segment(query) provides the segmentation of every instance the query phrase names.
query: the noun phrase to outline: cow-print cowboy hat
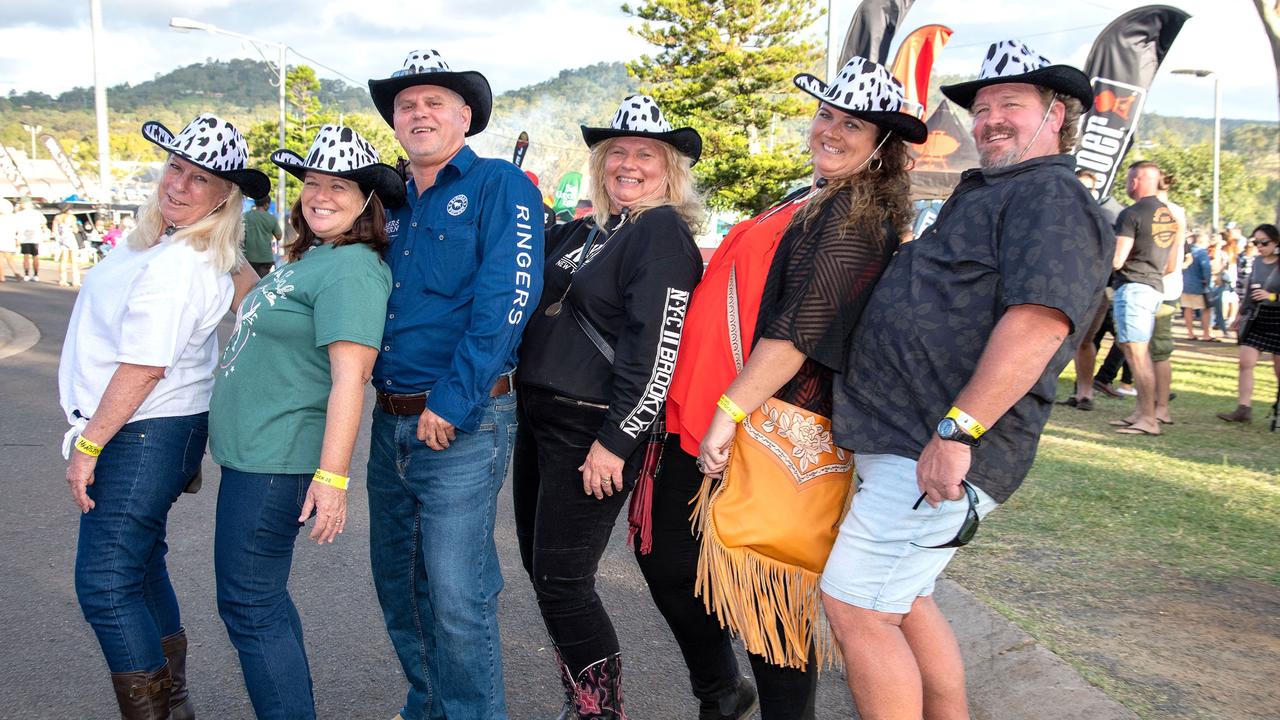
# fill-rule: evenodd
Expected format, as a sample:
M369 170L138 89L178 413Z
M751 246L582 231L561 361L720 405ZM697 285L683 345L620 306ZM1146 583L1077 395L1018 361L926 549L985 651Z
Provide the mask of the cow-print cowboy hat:
M811 74L802 73L795 76L793 82L798 88L831 106L890 131L895 132L912 143L923 143L929 134L926 125L918 116L920 109L918 105L906 101L901 83L883 66L865 58L854 56L844 66L830 86Z
M141 126L143 136L163 149L239 186L245 196L254 199L268 196L272 188L267 175L258 170L248 168L248 149L244 138L235 126L211 113L204 113L197 116L176 136L159 121L148 121Z
M701 155L702 141L698 132L689 127L674 129L665 118L656 102L648 96L636 94L625 98L611 120L609 127L595 127L581 126L582 135L589 148L605 140L617 137L639 137L657 140L668 144L696 164Z
M484 130L490 118L492 109L492 91L486 78L477 71L452 71L437 50L415 50L407 56L401 69L394 72L390 78L368 80L368 86L375 106L386 122L394 128L394 102L397 95L409 86L432 85L446 88L459 94L472 113L470 126L464 135L473 136Z
M1086 108L1091 107L1093 102L1092 86L1087 76L1081 71L1068 65L1054 64L1019 40L1004 40L991 45L984 59L978 78L972 81L939 87L941 92L950 100L967 109L971 107L978 91L985 86L1003 83L1024 83L1036 85L1079 99Z
M404 204L406 191L405 183L394 168L381 162L376 150L352 128L335 125L324 125L319 130L305 159L290 150L281 149L272 153L271 162L303 181L307 172L315 172L355 181L366 192L375 192L384 206L395 208Z

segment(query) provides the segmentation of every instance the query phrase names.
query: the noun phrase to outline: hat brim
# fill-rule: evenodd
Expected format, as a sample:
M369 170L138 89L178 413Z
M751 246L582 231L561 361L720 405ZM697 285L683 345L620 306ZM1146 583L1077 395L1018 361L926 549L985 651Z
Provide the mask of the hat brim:
M581 131L585 142L589 148L608 139L619 137L637 137L651 139L666 143L691 160L691 164L697 164L702 150L702 139L697 131L689 127L680 128L665 132L652 132L604 127L589 127L582 124Z
M406 189L405 182L398 172L392 167L383 163L376 163L352 170L340 171L331 171L307 166L301 156L289 150L277 150L271 156L271 161L276 165L300 180L305 180L306 172L314 172L350 180L377 194L385 207L394 208L402 206L406 199Z
M142 131L144 138L166 151L238 186L246 197L256 199L270 196L271 186L269 177L260 171L248 168L237 170L219 170L212 168L175 147L174 142L175 135L159 121L148 121L143 124Z
M368 81L369 90L375 107L388 125L394 127L394 102L397 95L406 88L423 85L432 85L446 88L459 94L471 109L472 116L470 126L465 135L469 137L480 133L487 127L492 111L492 91L486 78L477 71L436 71Z
M911 143L918 144L925 142L928 135L927 126L922 120L906 113L895 111L868 111L849 108L826 96L828 85L811 74L802 73L792 79L796 87L820 101L858 118L865 120L882 128L896 133Z
M1050 65L1019 75L981 79L950 85L944 85L939 88L945 97L967 110L971 107L978 91L987 86L1009 83L1023 83L1041 86L1080 100L1086 110L1091 107L1094 99L1092 87L1088 77L1079 69L1066 65Z

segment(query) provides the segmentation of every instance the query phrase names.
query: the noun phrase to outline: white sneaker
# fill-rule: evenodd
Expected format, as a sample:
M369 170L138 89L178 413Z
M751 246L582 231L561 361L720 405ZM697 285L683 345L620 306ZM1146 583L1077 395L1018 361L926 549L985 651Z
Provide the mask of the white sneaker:
M1131 397L1136 397L1137 393L1136 389L1131 386L1120 385L1115 388L1120 395Z

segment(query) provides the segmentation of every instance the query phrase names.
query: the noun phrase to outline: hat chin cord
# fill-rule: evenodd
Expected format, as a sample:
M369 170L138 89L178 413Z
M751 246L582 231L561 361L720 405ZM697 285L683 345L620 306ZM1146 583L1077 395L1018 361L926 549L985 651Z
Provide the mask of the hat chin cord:
M1036 141L1044 126L1051 112L1053 103L1057 98L1056 93L1054 97L1049 103L1044 115L1036 131L1031 139L1019 154L1013 165L1021 161L1030 148Z
M893 134L893 131L888 131L884 137L869 156L849 175L851 177L863 171L876 156L883 146L890 138ZM822 177L815 180L815 186L819 188L830 182L829 178Z

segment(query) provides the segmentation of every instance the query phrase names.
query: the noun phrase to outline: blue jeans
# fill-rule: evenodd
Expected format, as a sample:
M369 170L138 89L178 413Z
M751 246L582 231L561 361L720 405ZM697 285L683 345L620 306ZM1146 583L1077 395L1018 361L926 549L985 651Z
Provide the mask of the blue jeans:
M311 478L308 474L251 474L223 466L218 497L214 552L218 609L233 646L238 652L245 683L258 720L315 719L312 685L299 616L287 588L295 541L302 525L298 520Z
M190 416L155 418L127 423L105 446L95 467L94 482L87 490L96 507L81 516L75 568L75 587L82 612L97 636L110 672L157 672L165 663L160 639L182 630L179 607L165 564L167 513L191 478L199 471L207 440L207 412Z
M389 635L410 685L401 714L405 720L446 717L450 720L505 720L506 708L496 603L503 583L493 536L497 495L507 473L516 427L515 392L490 399L475 433L458 432L448 448L436 452L416 438L418 415L394 416L374 407L367 484L369 497L370 551L373 578Z

